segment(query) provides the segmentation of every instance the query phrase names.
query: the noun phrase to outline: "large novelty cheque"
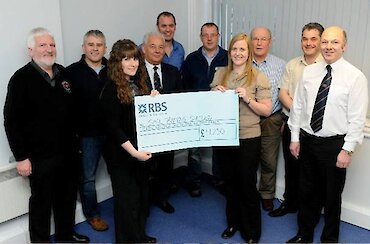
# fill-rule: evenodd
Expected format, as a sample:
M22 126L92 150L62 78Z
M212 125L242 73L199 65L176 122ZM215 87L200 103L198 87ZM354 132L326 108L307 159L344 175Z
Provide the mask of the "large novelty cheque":
M223 93L219 91L195 92L166 94L162 94L155 96L139 96L135 97L135 108L138 149L153 152L151 153L195 147L222 146L232 146L239 145L239 102L237 94L233 90L229 90Z

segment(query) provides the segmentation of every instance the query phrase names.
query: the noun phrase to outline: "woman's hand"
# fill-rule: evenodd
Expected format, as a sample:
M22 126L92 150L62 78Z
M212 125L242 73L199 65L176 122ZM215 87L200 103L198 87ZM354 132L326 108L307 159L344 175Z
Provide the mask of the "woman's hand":
M224 92L226 91L225 87L221 85L217 85L215 88L215 90L219 91Z
M161 93L157 90L151 90L150 96L155 96Z
M135 158L139 161L145 161L149 160L152 156L152 154L150 152L146 151L137 151L134 155Z
M235 89L235 91L238 95L239 97L245 99L243 98L247 97L247 93L246 89L242 87L239 87Z
M152 157L152 153L147 151L139 151L134 147L130 141L127 141L121 144L121 146L133 157L140 161L146 161Z

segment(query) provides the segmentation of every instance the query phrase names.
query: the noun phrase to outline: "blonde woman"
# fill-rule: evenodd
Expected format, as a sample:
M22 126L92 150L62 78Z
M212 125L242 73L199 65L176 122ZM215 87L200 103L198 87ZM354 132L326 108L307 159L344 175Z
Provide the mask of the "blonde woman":
M214 152L220 160L223 176L225 180L226 206L227 227L222 234L222 238L226 239L232 237L238 229L243 239L248 243L257 243L261 235L261 214L259 198L259 194L256 188L257 177L256 172L258 168L260 152L261 142L260 116L270 116L272 109L272 105L270 88L270 84L266 76L252 66L252 50L250 40L246 33L239 33L233 37L229 45L228 54L228 66L219 69L216 73L213 81L210 86L213 90L217 90L223 92L228 89L235 90L239 97L239 128L240 146L236 147L217 147Z

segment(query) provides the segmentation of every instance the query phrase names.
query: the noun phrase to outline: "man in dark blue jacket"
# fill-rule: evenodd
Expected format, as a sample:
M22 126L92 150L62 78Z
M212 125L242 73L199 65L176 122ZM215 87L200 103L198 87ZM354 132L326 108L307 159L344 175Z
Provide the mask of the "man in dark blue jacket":
M77 117L76 124L80 142L82 169L80 191L80 196L84 214L92 228L97 231L104 231L108 229L108 224L100 216L100 212L98 208L95 181L95 175L101 155L101 152L104 139L102 124L103 119L102 114L99 110L99 97L102 89L107 78L107 61L104 55L106 52L106 42L104 34L98 30L90 30L84 36L82 48L84 53L79 61L67 67L67 74L74 89L74 93L75 107L77 111Z
M214 74L217 68L227 65L228 61L227 51L218 45L220 35L218 27L215 23L206 23L202 25L200 36L203 46L188 55L185 60L182 67L182 71L183 85L187 91L206 91L211 90L209 86L213 79ZM199 148L189 149L187 182L190 195L194 197L198 197L201 195L200 178L202 172L201 165L201 153ZM216 182L221 180L220 172L216 159L213 159L212 166L213 175L215 176Z

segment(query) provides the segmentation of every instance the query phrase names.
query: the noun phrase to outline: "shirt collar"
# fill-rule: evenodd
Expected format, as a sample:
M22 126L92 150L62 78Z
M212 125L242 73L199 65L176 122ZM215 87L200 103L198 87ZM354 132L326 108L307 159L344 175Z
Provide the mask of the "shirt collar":
M202 53L205 58L214 59L212 58L216 57L219 52L219 48L217 45L216 50L213 56L209 57L208 54L204 48L203 46L202 48Z
M44 78L47 82L51 83L59 73L60 72L57 66L58 65L53 64L52 68L53 72L53 77L50 77L48 73L44 70L32 59L30 63Z
M319 54L316 58L314 62L315 63L317 63L323 61L323 58L321 54ZM304 64L305 66L309 65L306 61L304 57L304 56L303 54L300 58L300 62Z
M161 64L154 65L150 63L146 60L145 59L145 63L147 70L148 70L152 71L155 65L156 66L158 67L158 71L162 70L161 69Z
M263 64L264 63L268 63L269 62L271 58L270 54L267 54L267 55L264 61L260 63L256 63L258 62L254 59L256 58L253 58L253 63L258 66L259 65Z

